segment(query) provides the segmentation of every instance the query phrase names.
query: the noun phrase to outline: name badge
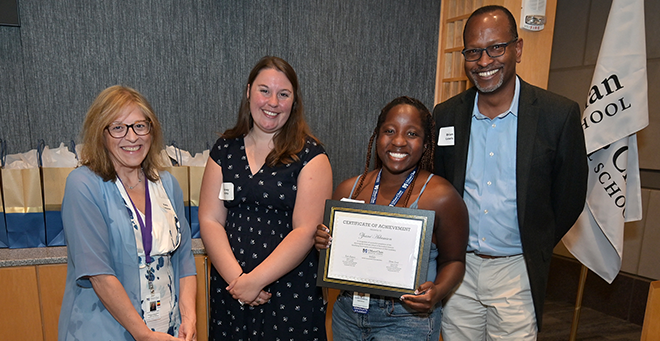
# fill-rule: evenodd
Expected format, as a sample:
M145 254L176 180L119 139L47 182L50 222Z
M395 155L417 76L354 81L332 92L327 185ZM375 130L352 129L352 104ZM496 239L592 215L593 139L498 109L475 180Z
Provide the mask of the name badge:
M441 127L438 134L438 140L437 145L440 146L453 146L454 144L454 127L452 126L450 127Z
M228 182L224 182L221 187L219 194L219 199L221 200L225 200L229 201L234 200L234 187L233 183Z
M354 292L353 299L353 307L352 307L354 312L364 314L368 313L369 310L370 294L366 293L362 293Z
M144 321L152 321L160 319L161 303L160 294L155 293L157 294L153 294L145 299L144 304L143 310L144 314Z

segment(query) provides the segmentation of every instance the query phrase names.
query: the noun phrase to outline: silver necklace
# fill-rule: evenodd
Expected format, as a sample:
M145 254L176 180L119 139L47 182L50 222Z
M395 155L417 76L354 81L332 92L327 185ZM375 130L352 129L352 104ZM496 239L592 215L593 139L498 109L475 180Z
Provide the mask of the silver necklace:
M128 185L127 188L131 190L138 186L142 181L141 177L138 174L138 183L136 185L132 186Z
M140 182L141 183L142 181L139 177L138 182L136 185L132 186L129 185L128 188L131 190L138 186Z

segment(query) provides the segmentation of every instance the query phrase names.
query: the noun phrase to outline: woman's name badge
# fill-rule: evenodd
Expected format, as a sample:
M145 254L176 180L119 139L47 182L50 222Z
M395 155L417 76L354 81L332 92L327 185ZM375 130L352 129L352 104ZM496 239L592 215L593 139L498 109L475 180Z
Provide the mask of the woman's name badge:
M219 199L229 201L234 200L234 187L233 183L228 182L224 182L221 186L221 188L219 194Z
M362 293L354 292L353 297L353 307L352 307L354 312L364 314L368 313L369 310L370 294L366 293Z
M159 320L160 316L161 303L159 294L153 294L145 299L144 308L144 320L148 321Z

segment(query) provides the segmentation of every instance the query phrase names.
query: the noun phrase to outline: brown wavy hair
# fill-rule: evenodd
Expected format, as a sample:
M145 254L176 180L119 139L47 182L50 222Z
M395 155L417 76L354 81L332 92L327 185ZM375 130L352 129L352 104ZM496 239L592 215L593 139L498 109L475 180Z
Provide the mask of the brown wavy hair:
M352 199L356 198L363 188L364 182L369 169L374 142L379 136L380 129L385 121L390 110L401 104L411 105L418 110L424 130L424 143L425 149L417 165L420 170L426 170L432 173L434 165L433 163L436 137L435 132L435 122L432 115L427 107L420 101L414 98L402 96L393 100L382 109L378 118L377 123L368 144L368 148L364 170ZM411 185L406 192L406 196L404 202L406 207L413 188L415 181L419 172L416 172L415 176ZM382 168L382 161L376 152L374 169Z
M84 120L81 138L83 144L80 155L82 164L107 181L116 180L117 174L105 144L105 131L108 126L117 119L120 112L127 106L133 104L137 106L151 125L151 143L149 151L142 163L143 170L147 178L152 181L157 181L159 177L158 171L163 170L165 165L160 155L163 148L164 142L161 126L151 106L144 96L130 87L119 85L115 85L104 90L99 94L90 107Z
M239 109L237 122L235 126L225 131L221 136L226 139L231 139L243 137L248 134L254 123L250 110L250 105L247 96L248 89L251 88L256 78L263 69L274 69L283 73L292 84L294 96L294 100L289 118L287 120L279 132L277 132L273 138L274 148L268 155L265 162L268 166L272 167L278 164L289 164L299 160L297 154L304 148L307 137L320 144L320 142L312 133L304 118L304 108L299 86L298 79L295 70L284 60L278 57L270 56L265 56L258 61L249 74Z

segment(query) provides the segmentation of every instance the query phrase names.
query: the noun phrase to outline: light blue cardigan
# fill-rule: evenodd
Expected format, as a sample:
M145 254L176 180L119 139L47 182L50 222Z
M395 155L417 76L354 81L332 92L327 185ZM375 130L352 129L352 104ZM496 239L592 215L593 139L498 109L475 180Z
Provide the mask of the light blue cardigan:
M107 274L116 276L124 287L136 311L141 315L138 259L135 238L129 214L116 184L112 181L106 182L86 167L79 167L71 172L67 179L66 187L62 205L62 217L67 246L68 259L66 285L58 326L58 340L134 340L132 336L120 325L102 304L91 285L88 276ZM179 247L171 256L175 279L197 274L191 247L191 233L184 212L182 191L175 178L168 172L162 172L160 177L166 192L177 213L181 230L181 242ZM175 281L175 300L179 298L179 281ZM177 327L180 323L180 316L177 312L177 323Z

